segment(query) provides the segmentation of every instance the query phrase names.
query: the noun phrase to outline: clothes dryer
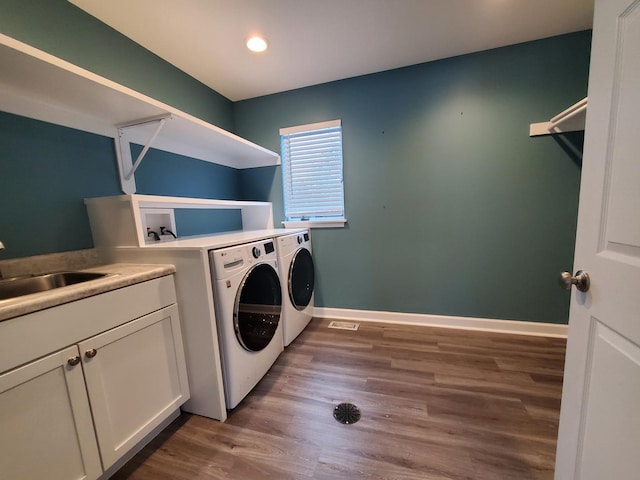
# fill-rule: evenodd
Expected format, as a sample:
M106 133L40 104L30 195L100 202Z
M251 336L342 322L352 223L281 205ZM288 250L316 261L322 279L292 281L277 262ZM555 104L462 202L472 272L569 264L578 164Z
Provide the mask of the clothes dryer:
M221 354L226 405L227 409L234 409L266 373L283 350L283 337L281 321L282 299L281 283L279 278L277 256L273 238L241 245L209 251L212 276L215 280L214 285L214 300L216 307L216 318Z
M283 304L282 315L284 345L288 346L304 329L308 324L313 316L314 300L313 296L315 275L313 259L311 253L311 239L308 231L276 237L276 240L282 289Z

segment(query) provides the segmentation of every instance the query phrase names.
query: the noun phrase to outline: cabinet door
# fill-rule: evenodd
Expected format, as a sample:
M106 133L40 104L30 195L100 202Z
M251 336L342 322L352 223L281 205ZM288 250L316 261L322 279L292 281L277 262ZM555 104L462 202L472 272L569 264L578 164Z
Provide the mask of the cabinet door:
M141 440L189 398L185 361L177 308L173 305L91 338L79 344L100 452L105 470Z
M8 479L31 479L44 478L53 480L96 479L102 472L83 376L77 347L73 346L8 372L0 376L0 477Z

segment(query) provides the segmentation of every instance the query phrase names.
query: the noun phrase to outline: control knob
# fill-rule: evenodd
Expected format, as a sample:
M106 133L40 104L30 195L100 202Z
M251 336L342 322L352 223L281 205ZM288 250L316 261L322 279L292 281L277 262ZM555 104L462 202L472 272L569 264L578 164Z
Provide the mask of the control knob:
M253 247L252 252L253 257L257 259L258 258L259 258L261 254L261 250L257 247Z

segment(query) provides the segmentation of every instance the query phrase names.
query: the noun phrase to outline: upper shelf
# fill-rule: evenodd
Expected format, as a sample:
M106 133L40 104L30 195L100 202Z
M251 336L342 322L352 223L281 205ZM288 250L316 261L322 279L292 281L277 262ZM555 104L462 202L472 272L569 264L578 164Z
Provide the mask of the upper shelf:
M585 98L568 108L552 118L548 122L534 123L530 124L530 136L536 136L563 133L567 132L585 130L585 123L588 97Z
M114 138L118 137L118 127L139 123L149 118L170 117L153 143L152 147L174 153L235 168L249 168L281 164L279 155L211 124L149 97L0 33L0 110ZM150 140L149 128L139 128L128 131L128 141L144 145Z

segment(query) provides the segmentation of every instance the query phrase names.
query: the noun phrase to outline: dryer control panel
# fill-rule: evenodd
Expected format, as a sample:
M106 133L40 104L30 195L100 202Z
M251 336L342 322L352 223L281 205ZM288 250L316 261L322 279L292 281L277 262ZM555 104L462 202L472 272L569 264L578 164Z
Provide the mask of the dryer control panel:
M303 232L277 237L276 240L278 247L280 251L280 255L286 255L289 253L296 251L299 247L304 247L310 250L310 235L307 230Z

